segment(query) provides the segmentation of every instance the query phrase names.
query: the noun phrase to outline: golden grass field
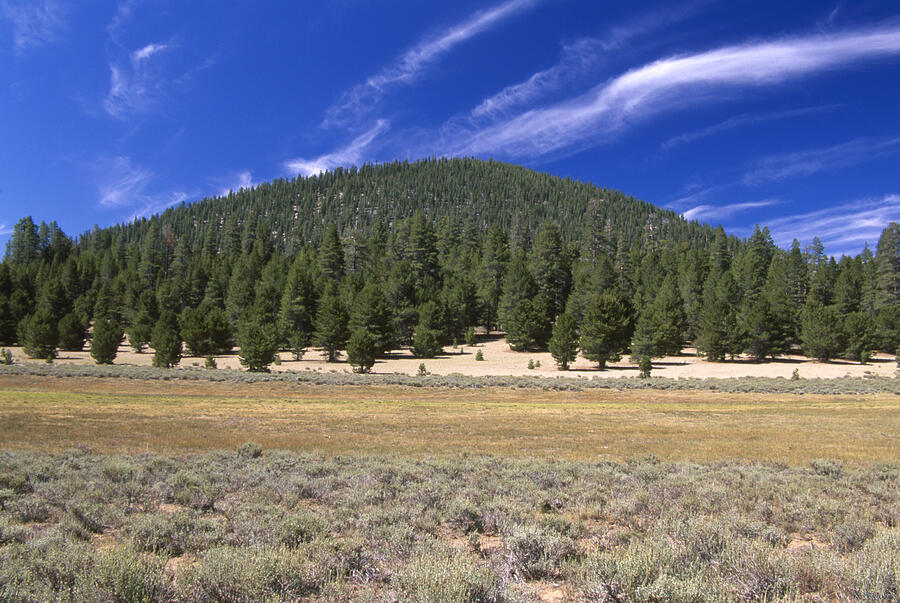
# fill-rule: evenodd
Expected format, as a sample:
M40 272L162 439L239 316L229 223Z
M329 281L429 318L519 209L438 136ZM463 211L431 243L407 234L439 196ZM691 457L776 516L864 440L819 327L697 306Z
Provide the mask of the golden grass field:
M0 448L54 451L84 445L97 452L118 453L152 452L175 453L230 449L249 440L266 447L340 454L440 455L461 453L547 457L573 460L626 459L654 455L662 459L700 461L730 460L775 461L801 465L818 458L836 458L849 465L897 459L900 451L900 399L895 395L838 395L730 394L696 391L600 391L558 392L497 388L457 390L390 386L326 386L268 382L251 384L25 376L0 375Z

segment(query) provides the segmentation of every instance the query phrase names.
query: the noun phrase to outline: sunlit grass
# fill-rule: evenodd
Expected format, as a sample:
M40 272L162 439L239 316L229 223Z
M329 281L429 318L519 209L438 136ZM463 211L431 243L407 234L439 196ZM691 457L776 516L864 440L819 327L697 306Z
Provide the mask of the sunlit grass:
M896 459L900 430L900 401L893 395L842 396L769 394L733 394L693 391L601 391L561 392L499 388L469 389L425 389L394 386L317 386L276 383L253 384L1 376L0 385L0 439L4 448L56 451L83 444L102 452L186 452L232 448L250 439L266 447L329 453L427 455L465 452L578 460L625 459L653 455L662 459L702 461L732 459L759 460L803 464L817 458L835 458L849 464Z

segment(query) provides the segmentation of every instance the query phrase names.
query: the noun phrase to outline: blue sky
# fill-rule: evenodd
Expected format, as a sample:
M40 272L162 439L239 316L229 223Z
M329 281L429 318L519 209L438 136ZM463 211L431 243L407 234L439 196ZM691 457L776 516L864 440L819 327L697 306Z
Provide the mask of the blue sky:
M900 219L900 10L896 0L829 3L703 0L654 3L583 0L508 0L496 2L448 2L339 0L281 2L0 0L0 245L4 245L15 222L25 215L58 224L71 235L268 180L364 162L461 155L497 159L614 188L746 237L755 223L769 225L776 242L787 247L795 236L805 244L818 234L831 254L858 253L867 240L873 248L883 227Z

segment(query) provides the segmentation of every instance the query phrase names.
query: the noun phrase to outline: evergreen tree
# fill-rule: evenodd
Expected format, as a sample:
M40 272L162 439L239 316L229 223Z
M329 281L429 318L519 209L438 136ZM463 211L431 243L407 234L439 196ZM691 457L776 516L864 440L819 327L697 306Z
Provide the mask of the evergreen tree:
M368 373L374 365L377 350L377 346L375 337L363 328L358 328L353 331L347 345L347 350L348 362L353 368L354 372L363 373Z
M524 300L534 300L538 294L538 288L523 256L518 253L511 261L504 279L503 293L499 303L499 318L504 330L508 331L507 320L514 309Z
M489 331L499 323L499 306L503 288L504 278L509 260L509 251L506 236L496 224L490 224L482 251L482 258L479 282L478 296L482 313L481 317L482 323Z
M153 317L147 309L139 309L132 322L126 330L129 343L136 353L141 353L146 345L150 342L153 333L154 323Z
M739 297L730 269L720 276L715 272L711 272L704 289L704 305L700 315L699 331L697 341L697 349L711 361L723 361L727 355L734 355L740 353L742 349L740 332L738 327L736 309Z
M386 298L380 286L374 282L370 282L363 287L354 300L352 311L350 315L349 327L352 332L364 330L373 338L376 355L381 355L394 347L393 322L393 317Z
M72 351L82 351L87 337L88 327L83 322L79 314L73 311L65 315L58 323L59 347L61 350Z
M674 274L670 274L665 279L655 299L639 316L631 346L632 357L637 360L642 356L656 357L679 354L683 345L687 322L683 304Z
M314 268L314 264L305 248L296 257L288 274L281 300L279 315L279 327L281 331L283 340L288 342L292 348L305 347L308 343L313 331L313 325L317 310L318 292L316 284L317 278Z
M186 308L182 313L180 317L180 332L188 352L192 356L208 356L211 352L210 338L206 328L203 309L197 308Z
M876 342L880 349L888 353L897 353L900 349L900 306L886 306L881 308L876 317L877 333Z
M576 322L572 316L567 313L563 313L558 316L554 325L551 338L549 342L549 350L557 365L560 370L568 370L570 364L576 360L578 352L578 334Z
M322 244L319 253L319 262L320 272L325 279L335 282L339 281L343 277L344 271L344 250L336 228L335 224L331 223L326 230Z
M314 344L326 352L328 362L335 362L339 354L339 350L343 349L348 339L348 314L335 286L328 285L320 302L316 318L313 340Z
M58 336L56 320L47 308L39 308L35 313L28 316L20 323L18 338L22 345L25 353L32 358L51 360L57 356Z
M13 345L16 340L16 331L17 323L16 318L13 312L7 296L0 292L0 345Z
M251 372L269 372L269 365L275 361L277 354L279 342L279 336L274 321L255 313L249 313L241 319L238 328L239 362Z
M431 358L443 353L442 339L440 328L443 322L440 308L434 301L428 301L419 308L419 318L414 332L412 352L416 358Z
M870 316L864 312L853 312L844 316L844 340L846 345L845 356L851 360L861 361L871 353L875 347L875 339L874 324Z
M628 344L633 333L633 310L627 298L618 293L604 293L596 297L587 308L580 332L579 345L585 358L598 363L599 368L603 369L608 361L617 361Z
M116 357L118 352L118 348L124 334L123 330L120 325L109 319L98 318L94 322L93 331L91 342L90 354L97 364L112 364Z
M39 239L36 226L30 216L19 220L14 227L12 235L7 245L6 257L12 266L25 266L37 258L39 251Z
M437 284L439 272L438 254L436 244L436 236L432 225L426 218L422 211L417 211L411 220L406 255L411 267L416 291L419 295L418 300L430 299L433 289Z
M564 251L558 226L553 222L548 220L542 224L537 234L532 248L531 263L531 271L538 289L548 301L549 309L549 318L552 320L564 310L569 290L570 278L569 266Z
M878 243L876 259L877 281L875 300L876 311L888 307L900 307L900 223L892 222L884 229Z
M809 357L815 358L821 361L827 361L839 354L845 347L843 339L841 320L836 310L832 307L824 305L815 299L810 299L801 314L801 331L800 336L804 354Z
M154 367L165 368L171 368L180 362L182 350L182 342L178 327L178 316L168 309L161 314L153 329L151 339L151 346L154 350L154 355L152 363Z
M548 304L545 297L541 294L534 299L524 299L518 302L505 319L506 340L511 350L519 352L523 352L532 349L542 349L546 348L552 329L548 316Z

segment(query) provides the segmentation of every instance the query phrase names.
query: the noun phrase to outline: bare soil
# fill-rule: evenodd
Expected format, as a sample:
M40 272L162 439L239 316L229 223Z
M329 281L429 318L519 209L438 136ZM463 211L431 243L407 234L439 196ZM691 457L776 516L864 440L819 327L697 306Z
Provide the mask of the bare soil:
M386 359L378 359L372 371L378 373L416 375L422 363L429 373L440 375L456 373L472 376L521 376L611 378L638 375L638 364L625 357L619 362L608 364L606 370L599 370L596 364L581 357L566 371L558 370L549 352L512 352L501 336L484 337L476 346L446 347L444 355L429 359L415 358L408 349L393 350ZM796 368L801 378L829 378L875 376L892 377L898 369L895 357L877 353L868 364L839 360L823 363L798 355L784 356L772 361L758 362L742 357L720 363L710 362L698 356L694 348L685 348L680 355L653 359L652 376L676 378L790 377ZM280 353L281 364L269 367L274 371L352 372L343 355L340 362L329 363L322 352L310 347L298 362L289 351ZM149 349L139 354L123 344L114 364L150 366L153 354ZM93 364L89 351L63 352L54 362L62 364ZM221 355L215 357L218 368L241 369L237 355ZM27 358L20 348L12 347L14 362L40 363L44 361ZM182 367L203 366L205 358L187 356L181 359ZM479 349L483 355L484 361L475 361ZM527 368L530 360L536 368Z

